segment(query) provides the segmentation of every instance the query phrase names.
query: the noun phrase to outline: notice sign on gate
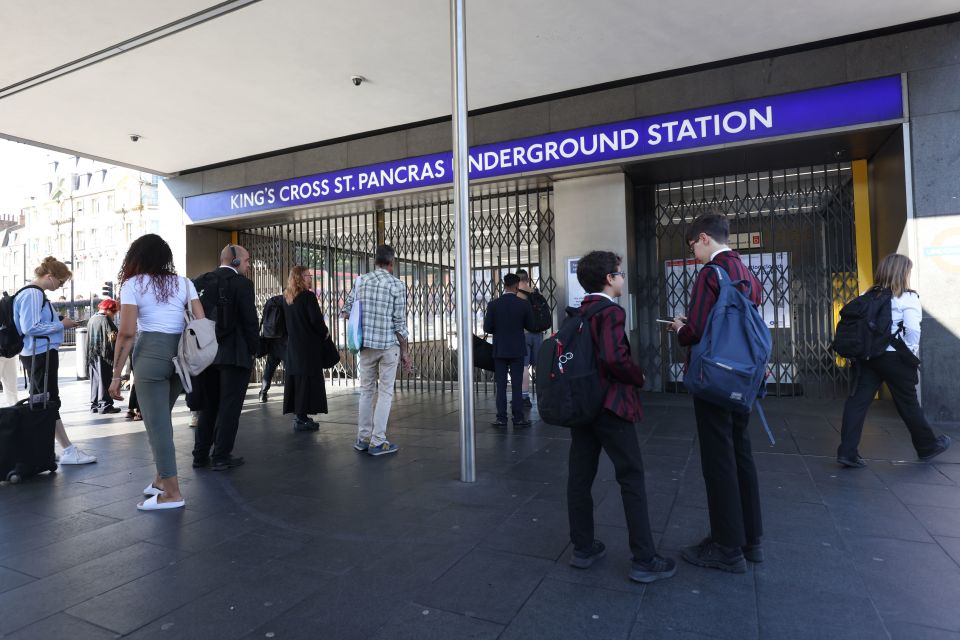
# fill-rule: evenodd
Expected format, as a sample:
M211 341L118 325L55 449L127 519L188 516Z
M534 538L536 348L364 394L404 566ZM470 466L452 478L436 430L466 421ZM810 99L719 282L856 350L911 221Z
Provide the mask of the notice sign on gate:
M740 254L741 260L757 278L763 288L761 313L766 324L770 329L788 329L791 325L790 290L790 252L785 252ZM694 258L670 260L665 262L665 280L672 290L667 292L668 310L668 318L686 314L685 304L688 299L698 272L703 268Z
M899 75L643 118L475 147L469 150L469 176L472 181L632 159L684 150L701 149L776 137L903 119L902 81ZM380 194L452 184L452 154L447 152L267 183L185 198L185 211L193 223L289 207L376 196Z

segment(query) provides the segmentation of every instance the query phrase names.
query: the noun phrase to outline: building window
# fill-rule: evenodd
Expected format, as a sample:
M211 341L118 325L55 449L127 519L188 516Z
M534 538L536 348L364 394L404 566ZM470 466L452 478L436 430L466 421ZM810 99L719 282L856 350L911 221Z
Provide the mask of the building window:
M108 195L106 199L107 204L106 207L108 213L112 213L115 209L115 203L113 195Z
M160 222L157 220L150 220L149 225L150 233L157 234L159 235L160 231Z
M76 249L81 249L81 250L86 248L85 243L85 233L82 231L78 231L76 234Z
M100 200L99 198L96 198L92 199L92 213L95 215L99 215L100 211Z
M73 215L78 217L83 215L84 211L84 202L81 198L73 202L74 204Z

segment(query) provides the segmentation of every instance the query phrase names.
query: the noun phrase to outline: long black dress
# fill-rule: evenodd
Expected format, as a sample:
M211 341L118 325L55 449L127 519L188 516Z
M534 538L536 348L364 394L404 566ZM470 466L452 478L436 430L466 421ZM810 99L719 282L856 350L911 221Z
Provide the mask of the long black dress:
M285 377L283 410L285 414L292 413L299 416L328 412L323 373L321 365L321 344L329 332L322 315L316 295L309 291L302 291L291 304L285 306L285 321L288 333L285 365Z

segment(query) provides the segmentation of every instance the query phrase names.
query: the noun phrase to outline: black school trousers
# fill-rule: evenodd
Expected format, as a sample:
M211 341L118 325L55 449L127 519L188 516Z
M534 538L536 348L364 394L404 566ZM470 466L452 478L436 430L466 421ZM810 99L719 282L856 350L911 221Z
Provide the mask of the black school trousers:
M604 409L593 425L571 429L572 440L569 455L569 470L567 490L568 512L571 540L576 550L589 550L594 540L594 506L591 490L597 471L601 450L605 451L613 463L620 489L628 530L629 545L634 559L643 563L655 555L655 547L650 528L645 487L643 462L634 424Z
M918 369L893 350L875 358L855 363L856 380L853 392L845 403L842 422L841 443L838 449L838 456L854 458L858 455L858 448L867 411L882 383L886 382L894 402L895 408L909 430L914 448L920 457L936 449L938 445L935 434L926 420L917 395L917 385L919 381Z
M701 466L706 488L711 532L711 536L716 543L729 548L739 548L760 538L762 534L762 525L758 478L748 431L749 413L736 412L698 398L693 398L701 457Z

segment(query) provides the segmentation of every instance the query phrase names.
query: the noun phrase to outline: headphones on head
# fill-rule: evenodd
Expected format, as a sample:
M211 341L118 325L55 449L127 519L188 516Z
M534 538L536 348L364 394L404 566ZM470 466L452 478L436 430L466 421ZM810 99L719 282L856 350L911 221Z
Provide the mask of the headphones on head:
M238 256L238 253L235 245L231 244L227 246L230 250L233 257L232 261L230 262L230 266L237 268L241 265L241 260Z

